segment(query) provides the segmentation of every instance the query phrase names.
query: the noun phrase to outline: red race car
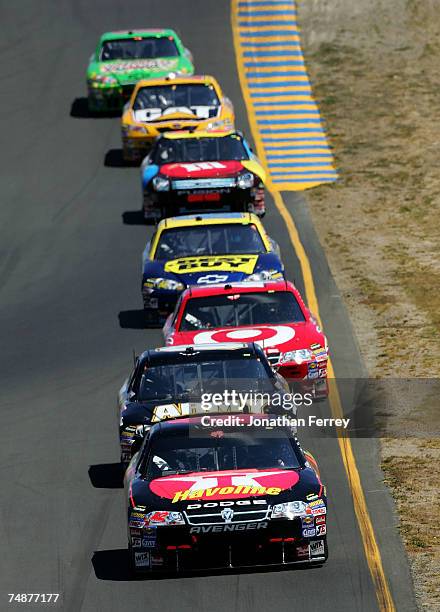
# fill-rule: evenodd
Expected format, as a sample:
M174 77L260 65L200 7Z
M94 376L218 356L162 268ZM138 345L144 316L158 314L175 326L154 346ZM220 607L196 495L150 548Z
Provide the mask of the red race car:
M166 344L173 345L246 341L258 343L264 350L270 362L290 383L301 382L318 398L327 397L327 370L328 350L327 339L304 303L299 292L292 283L283 280L257 283L246 282L188 288L179 298L174 313L169 316L163 328Z

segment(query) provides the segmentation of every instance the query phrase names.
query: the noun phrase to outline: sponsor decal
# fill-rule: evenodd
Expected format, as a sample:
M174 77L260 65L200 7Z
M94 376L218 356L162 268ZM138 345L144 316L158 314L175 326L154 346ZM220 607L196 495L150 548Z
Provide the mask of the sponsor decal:
M298 558L309 558L310 553L309 549L309 545L307 544L308 545L297 546L296 549L296 553Z
M213 256L185 257L167 261L164 267L165 272L178 273L194 273L208 271L214 271L218 270L232 272L242 272L246 274L251 274L254 270L259 255L211 255Z
M188 504L187 510L205 508L225 507L238 506L263 505L267 504L266 500L262 499L254 499L248 500L244 499L246 500L230 501L210 502L204 503Z
M239 486L216 487L204 489L196 490L176 491L172 500L173 503L188 499L199 499L213 497L223 496L227 497L231 496L246 495L252 496L257 495L277 495L281 492L281 488L277 487L273 487L255 486L256 487L239 485Z
M317 525L316 530L316 534L317 536L326 535L326 524L320 524L322 525Z
M144 512L131 511L130 518L139 519L145 519L146 517Z
M316 531L315 528L309 528L307 529L303 529L302 532L302 536L306 538L314 537L316 535Z
M236 470L228 472L209 472L191 475L166 476L153 480L149 485L152 492L160 497L171 499L173 503L188 500L196 500L211 501L231 498L240 499L254 496L277 495L283 490L289 489L298 483L299 477L298 472L291 470L279 470L275 469L264 471L251 471L251 472Z
M317 541L309 543L311 556L319 556L324 555L325 551L324 542L323 540L319 540Z
M156 533L152 535L143 537L142 540L142 547L145 548L154 548L156 544L157 540L157 538Z
M133 548L140 548L141 546L142 541L141 538L137 537L132 537L131 540L131 544Z
M325 515L326 513L326 508L324 507L320 507L316 508L312 508L312 513L314 516Z
M129 524L130 530L132 527L136 527L141 528L144 526L146 519L130 519Z
M130 529L130 534L133 536L141 536L141 530L135 529Z
M134 558L135 566L138 567L150 567L151 562L150 553L148 552L135 552L134 554Z
M99 69L101 73L110 72L123 72L131 70L142 69L157 70L155 71L169 70L178 66L178 60L154 59L139 59L134 61L129 60L113 62L106 62L101 65Z
M310 508L319 507L325 507L325 505L322 499L320 498L309 502L309 504L308 504Z
M295 332L293 328L286 325L274 325L269 327L269 326L228 330L203 331L194 336L193 341L195 344L202 343L219 343L235 341L254 342L265 349L286 343L293 339Z
M228 508L224 508L221 512L221 516L225 523L231 523L234 515L234 512L232 508L226 507Z
M154 407L152 414L151 421L152 423L168 419L170 419L190 414L190 407L189 403L177 403L173 404L169 404L161 405Z
M161 566L164 564L164 560L162 556L161 555L153 554L151 552L151 565L154 566Z
M209 274L198 278L197 283L200 284L214 284L226 282L228 279L228 275L224 274L225 275L215 274Z
M321 349L321 345L319 343L315 343L310 345L310 349L313 351L315 351L319 349Z
M314 525L314 517L312 516L306 516L301 519L303 529L307 529L309 527Z
M306 495L306 500L310 502L318 499L318 495L314 493L313 493Z
M238 531L249 531L261 529L264 529L268 527L268 522L253 522L251 523L233 523L221 525L217 525L195 526L190 528L190 534L201 534L220 533Z
M226 165L215 161L209 162L185 163L181 163L180 166L181 167L188 172L197 172L201 170L225 169L228 167Z
M315 516L315 521L316 525L325 524L326 520L326 516L325 515Z

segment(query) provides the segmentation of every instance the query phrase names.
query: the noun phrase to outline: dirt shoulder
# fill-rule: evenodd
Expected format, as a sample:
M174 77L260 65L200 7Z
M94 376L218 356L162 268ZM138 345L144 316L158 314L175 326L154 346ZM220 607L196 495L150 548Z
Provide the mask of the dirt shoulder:
M341 177L339 184L319 187L306 193L321 241L326 251L332 272L348 307L365 362L372 378L440 379L440 74L440 14L437 0L302 0L298 5L305 57ZM384 477L393 492L400 517L400 528L412 566L417 600L421 610L439 611L440 541L438 530L440 520L438 483L440 479L440 439L426 436L417 437L390 437L382 440ZM414 411L400 411L402 399L397 392L391 399L388 416L411 430L412 422L421 418L438 430L440 408L438 396L424 397Z

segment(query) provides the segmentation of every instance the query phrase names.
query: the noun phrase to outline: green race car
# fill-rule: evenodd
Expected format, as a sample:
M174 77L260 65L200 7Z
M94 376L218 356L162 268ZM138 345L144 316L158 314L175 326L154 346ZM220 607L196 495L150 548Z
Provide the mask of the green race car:
M108 32L102 35L96 50L91 57L87 71L88 103L90 112L103 112L121 109L124 103L128 100L137 81L148 78L159 78L171 75L190 75L194 73L193 59L190 51L185 48L177 34L172 29L142 29L138 30Z

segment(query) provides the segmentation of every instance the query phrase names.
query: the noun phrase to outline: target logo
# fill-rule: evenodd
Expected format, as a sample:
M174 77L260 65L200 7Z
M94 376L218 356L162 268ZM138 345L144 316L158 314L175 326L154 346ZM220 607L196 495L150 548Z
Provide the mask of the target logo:
M273 347L291 341L295 335L294 329L290 327L278 325L279 326L247 328L228 330L202 331L194 336L193 340L194 344L211 343L238 342L254 342L264 348Z

